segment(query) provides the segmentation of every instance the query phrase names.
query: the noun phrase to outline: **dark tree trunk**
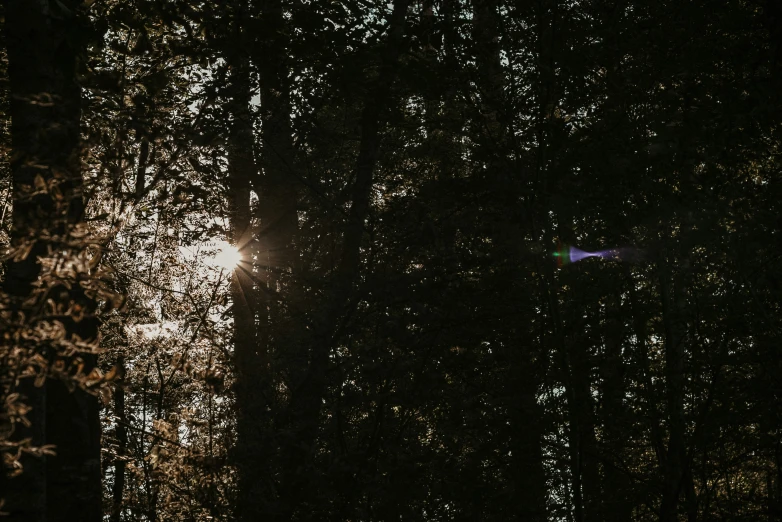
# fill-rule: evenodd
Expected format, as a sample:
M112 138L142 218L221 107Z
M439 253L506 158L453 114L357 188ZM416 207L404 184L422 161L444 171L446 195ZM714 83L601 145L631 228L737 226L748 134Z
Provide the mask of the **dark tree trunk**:
M511 435L511 474L515 499L513 510L517 521L543 522L547 520L546 507L547 485L543 462L541 408L537 401L537 378L531 365L519 362L515 365L512 373L516 384L513 397L519 403L512 409L511 426L513 431Z
M576 448L577 467L581 474L584 515L585 522L598 522L603 520L601 500L601 485L597 444L595 432L595 416L591 377L593 365L591 358L586 355L587 343L570 343L571 355L570 379L573 390L569 395L573 402L568 404L575 427L571 441Z
M530 350L521 348L527 344L525 338L516 338L512 344L521 354L510 355L511 365L509 373L511 377L510 389L511 463L510 475L515 501L511 509L516 521L542 522L546 521L546 478L543 465L542 432L542 411L537 401L538 381L537 368L530 361L534 358ZM486 170L492 178L491 186L504 187L494 196L500 201L507 201L516 181L509 174L515 170L505 155L513 146L510 136L509 115L504 101L505 79L501 58L499 1L495 0L478 0L473 3L473 33L477 63L477 84L481 101L478 125L481 132L475 157L485 163ZM514 235L498 234L492 241L499 247L495 254L501 258L521 255ZM506 276L510 282L518 279L511 270ZM506 212L515 216L516 209L511 205ZM509 290L513 296L516 290L510 284Z
M347 305L359 271L361 256L360 248L364 234L365 220L369 212L371 189L381 141L380 131L391 99L391 87L397 77L398 61L402 48L409 0L396 0L394 4L378 77L364 101L361 119L361 141L354 171L355 179L351 196L351 206L344 232L344 238L337 267L331 281L327 300L323 304L323 309L317 313L312 330L308 335L307 342L309 365L299 382L292 382L291 397L286 420L292 435L282 449L281 520L292 520L296 505L306 507L302 500L317 493L308 488L307 470L310 466L317 438L322 402L327 383L326 378L328 362L338 325Z
M290 95L286 24L284 17L282 0L261 0L256 34L262 36L253 49L254 53L252 57L258 68L261 105L261 175L254 187L260 199L259 206L260 228L258 238L260 258L259 263L263 278L272 294L276 292L280 274L292 268L295 260L293 240L298 227L297 202L297 185L299 181L295 167L292 138Z
M259 306L259 288L255 280L252 213L250 200L252 183L258 176L254 155L254 143L252 119L250 108L251 94L250 67L246 47L245 19L247 12L245 3L239 1L231 3L234 42L225 55L230 69L229 80L230 95L228 110L232 121L228 146L230 223L232 239L242 255L242 260L236 268L231 281L231 295L233 304L235 391L237 406L237 437L234 458L238 473L238 495L236 508L238 520L250 522L266 518L271 492L268 421L267 405L268 357L266 342L259 342L258 321L266 323L266 311Z
M80 282L90 279L90 268L82 238L85 232L79 150L80 88L76 82L80 2L69 0L58 2L10 0L5 4L11 93L13 205L11 248L16 256L7 264L4 289L10 299L5 330L13 335L42 324L63 324L65 344L79 339L93 341L97 338L98 322L94 315L96 304L92 296L87 296ZM100 521L102 516L100 478L100 428L97 399L78 388L72 393L61 378L41 379L37 388L26 378L22 390L32 408L30 430L18 430L16 437L32 437L33 445L55 445L56 455L44 459L24 458L26 473L6 486L10 520L41 521ZM66 380L83 378L95 364L94 350L73 356L62 353L62 341L46 338L21 347L29 357L39 356L38 371L42 376L62 366L71 376L59 375ZM66 260L74 262L70 271L63 270L59 264ZM82 371L73 371L82 362Z
M616 292L609 297L606 309L606 314L604 339L605 355L603 362L603 382L601 415L603 438L603 449L601 455L604 472L604 479L602 495L603 515L606 522L630 522L632 513L632 503L630 497L630 479L624 470L623 458L627 442L625 432L628 425L624 402L626 394L625 375L625 364L623 360L624 328L621 319L620 296Z
M661 270L661 278L660 282L665 340L666 403L668 418L669 434L668 445L663 467L663 491L660 512L660 522L678 522L678 508L681 495L684 491L684 482L687 471L687 462L685 434L684 391L684 364L685 360L684 347L684 338L682 330L682 317L683 297L678 276L669 272L670 268L666 265Z
M500 116L502 112L503 88L505 81L500 56L499 21L498 0L476 0L473 4L473 31L479 79L478 86L481 99L481 109L486 120L484 130L491 137L499 140L495 147L499 151L504 150L504 138L506 130L502 124Z

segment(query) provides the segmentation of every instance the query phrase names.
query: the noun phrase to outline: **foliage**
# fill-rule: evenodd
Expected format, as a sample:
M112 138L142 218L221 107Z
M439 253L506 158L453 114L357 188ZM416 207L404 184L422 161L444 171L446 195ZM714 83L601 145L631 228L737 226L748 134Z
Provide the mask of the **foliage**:
M780 393L780 211L779 150L780 19L771 2L503 2L499 0L396 2L108 0L84 3L80 62L83 196L87 211L65 253L74 273L63 277L43 258L33 297L43 299L52 278L86 278L101 324L99 368L62 376L104 397L102 449L104 516L115 520L564 520L571 521L780 520L782 512ZM50 341L27 335L23 351L3 349L4 451L13 475L20 437L9 430L32 410L15 388L37 374L53 376L61 366L38 360ZM561 243L592 249L630 246L643 253L624 261L592 258L559 268L550 254ZM214 259L229 240L243 257L237 267L221 267ZM3 167L0 194L11 192L10 169ZM14 224L4 218L3 231L14 242ZM4 158L14 148L3 134Z

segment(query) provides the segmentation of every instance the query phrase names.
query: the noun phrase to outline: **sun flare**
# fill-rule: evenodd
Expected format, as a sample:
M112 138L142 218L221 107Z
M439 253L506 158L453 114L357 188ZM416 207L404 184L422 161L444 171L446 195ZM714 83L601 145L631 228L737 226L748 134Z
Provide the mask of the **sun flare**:
M239 251L236 247L224 241L216 243L215 254L211 262L216 266L222 269L231 270L235 268L241 261L242 257Z

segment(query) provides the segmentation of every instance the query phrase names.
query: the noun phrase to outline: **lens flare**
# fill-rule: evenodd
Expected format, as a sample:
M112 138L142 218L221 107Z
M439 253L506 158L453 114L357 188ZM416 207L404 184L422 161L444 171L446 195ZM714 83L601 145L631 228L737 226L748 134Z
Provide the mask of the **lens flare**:
M226 270L232 270L239 264L242 259L241 253L239 251L236 247L225 241L215 241L215 253L211 260L211 264L218 268Z
M557 248L552 255L557 260L557 264L560 268L566 264L578 262L591 257L595 257L610 260L628 262L637 262L642 260L644 256L642 250L626 247L600 250L592 252L585 251L573 246L569 246L558 242Z
M589 257L595 257L599 255L598 253L592 253L584 251L570 245L569 250L569 258L570 262L575 262L580 261Z

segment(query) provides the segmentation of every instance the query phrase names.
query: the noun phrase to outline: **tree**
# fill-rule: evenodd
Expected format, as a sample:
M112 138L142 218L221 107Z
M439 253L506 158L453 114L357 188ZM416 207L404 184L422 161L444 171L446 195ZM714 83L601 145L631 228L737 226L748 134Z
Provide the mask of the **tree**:
M101 252L91 247L84 213L79 140L80 100L77 65L81 51L79 38L80 16L78 3L66 2L50 6L39 3L9 2L5 10L10 89L13 219L11 230L11 260L6 264L4 290L7 297L3 308L4 360L16 370L4 382L3 398L12 404L10 415L16 441L32 445L20 463L25 473L5 482L9 513L12 520L100 520L100 431L97 398L85 388L99 380L94 372L99 323L95 317L98 299L103 298L93 270ZM17 465L11 453L4 453L5 464ZM23 418L26 408L18 405L23 401L30 410L28 419Z
M226 2L106 0L99 2L7 2L0 94L14 147L4 182L13 203L2 312L4 429L0 433L6 471L3 493L19 519L72 519L78 502L100 517L95 473L96 394L103 397L101 456L104 516L112 520L477 520L636 521L780 519L779 325L779 110L778 9L769 2L506 2L502 0L395 2L240 0ZM570 263L569 247L624 249ZM83 463L83 491L74 496L60 479ZM88 426L82 438L68 425Z

